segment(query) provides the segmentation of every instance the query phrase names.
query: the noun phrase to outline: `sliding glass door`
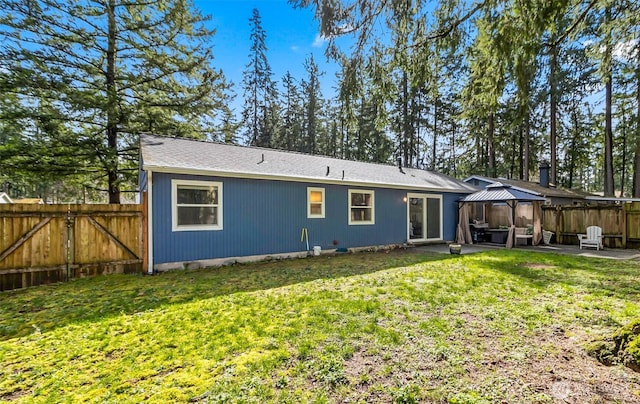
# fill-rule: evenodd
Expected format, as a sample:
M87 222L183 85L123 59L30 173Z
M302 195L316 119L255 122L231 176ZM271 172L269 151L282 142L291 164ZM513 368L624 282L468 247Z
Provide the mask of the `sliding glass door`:
M408 193L407 198L407 209L408 215L407 226L408 240L414 242L423 241L442 240L442 195Z

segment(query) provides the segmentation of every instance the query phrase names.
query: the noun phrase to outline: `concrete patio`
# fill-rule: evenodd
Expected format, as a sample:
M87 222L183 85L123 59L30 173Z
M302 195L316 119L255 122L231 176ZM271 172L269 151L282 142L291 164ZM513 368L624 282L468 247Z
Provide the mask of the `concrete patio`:
M526 246L522 245L514 247L514 249L535 252L546 252L596 258L600 258L624 260L633 260L640 261L640 250L634 249L614 249L608 248L600 250L590 249L581 249L576 245L541 245L537 246ZM468 244L462 245L462 254L468 254L497 249L506 249L503 245L482 244ZM423 245L416 248L422 251L445 254L449 254L448 244L433 244L431 245Z

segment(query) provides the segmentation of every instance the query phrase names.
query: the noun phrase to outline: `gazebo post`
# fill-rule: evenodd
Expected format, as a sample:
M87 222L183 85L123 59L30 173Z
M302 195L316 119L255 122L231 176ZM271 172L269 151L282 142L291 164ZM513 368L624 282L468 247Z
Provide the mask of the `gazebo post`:
M505 247L508 248L513 248L514 244L515 236L515 208L517 205L517 200L511 200L507 201L507 205L511 208L511 212L510 223L507 239Z

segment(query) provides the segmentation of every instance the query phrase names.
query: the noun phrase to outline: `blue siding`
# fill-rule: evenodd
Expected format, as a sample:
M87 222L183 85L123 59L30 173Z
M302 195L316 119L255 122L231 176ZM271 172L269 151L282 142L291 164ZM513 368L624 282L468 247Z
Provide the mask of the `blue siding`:
M443 193L442 205L443 225L443 240L451 241L455 240L458 221L458 200L462 197L468 194L463 194Z
M407 193L418 191L306 183L154 173L153 178L153 245L154 263L180 262L216 258L296 252L306 250L306 243L300 241L302 227L307 227L310 247L318 245L325 249L334 248L333 240L339 241L338 247L354 247L400 243L405 242L407 233L407 215L406 204L403 200ZM171 179L223 182L223 229L215 231L188 231L172 232ZM357 188L375 190L375 225L348 225L348 190ZM454 240L457 217L457 200L463 195L444 193L443 198L443 240ZM309 186L325 188L325 219L307 219L307 190Z
M474 178L467 182L469 183L480 188L485 188L489 185L493 184L494 182L487 181L480 179Z
M139 177L138 181L139 187L138 191L141 192L146 192L147 190L147 172L143 170L139 170Z

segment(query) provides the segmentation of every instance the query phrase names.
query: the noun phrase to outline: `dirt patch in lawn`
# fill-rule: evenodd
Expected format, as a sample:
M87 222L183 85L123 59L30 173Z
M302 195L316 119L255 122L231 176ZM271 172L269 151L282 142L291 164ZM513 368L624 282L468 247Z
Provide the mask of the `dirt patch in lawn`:
M535 263L524 263L520 265L520 266L531 269L550 269L554 268L553 266L545 264Z
M345 375L351 388L345 397L338 391L332 397L339 402L348 402L359 399L369 402L393 402L403 386L416 386L420 392L421 400L432 401L446 401L454 397L445 391L473 392L486 399L496 402L604 403L610 402L640 403L640 375L622 366L607 367L588 356L582 345L590 338L586 335L555 328L549 333L539 334L530 339L531 349L523 346L523 355L513 352L505 352L499 348L499 336L488 333L479 333L476 348L469 348L469 357L461 362L437 355L428 347L429 341L419 339L381 352L369 353L365 350L355 352L344 364ZM481 354L481 359L471 357L475 354Z
M29 391L17 390L16 391L2 395L0 395L0 401L14 401L19 399L24 396L31 393Z
M613 402L640 403L640 375L622 366L608 367L599 363L595 359L588 356L586 351L583 347L585 341L589 340L588 336L581 334L576 334L569 337L563 333L556 333L552 335L543 335L539 337L537 342L543 346L555 347L555 351L535 361L529 362L533 377L531 382L538 389L546 389L547 393L556 401L573 403L596 402Z
M504 393L506 397L517 401L533 399L537 397L546 397L557 403L598 403L611 402L640 403L640 375L622 366L608 367L601 364L589 356L583 346L589 339L586 335L573 332L567 333L559 328L552 333L540 334L530 340L533 348L528 357L520 362L506 359L495 358L493 362L488 364L490 372L495 372L492 378L506 380ZM477 370L483 386L491 385L486 381L487 369ZM494 351L492 355L500 354Z

